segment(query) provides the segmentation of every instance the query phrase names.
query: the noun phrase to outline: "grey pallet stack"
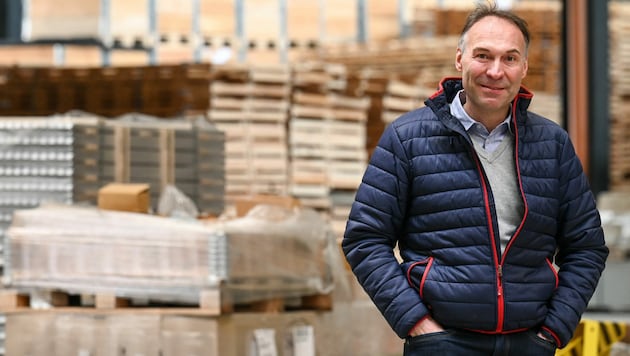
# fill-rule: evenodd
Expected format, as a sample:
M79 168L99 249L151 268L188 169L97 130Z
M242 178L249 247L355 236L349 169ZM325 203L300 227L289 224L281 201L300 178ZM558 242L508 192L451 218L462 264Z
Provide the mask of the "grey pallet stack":
M104 122L101 146L101 179L103 183L116 182L147 183L150 187L152 207L155 207L166 187L172 185L194 201L200 212L217 216L223 211L224 201L224 168L223 135L212 125L202 120L196 122L180 120L163 120L137 115L127 115L117 120L109 120Z
M196 153L197 175L197 190L196 201L198 209L205 214L219 215L223 212L225 204L225 187L226 183L225 178L225 135L214 126L210 124L204 118L204 121L198 121L195 126Z
M286 125L290 101L290 72L285 65L269 66L248 66L231 65L215 68L210 90L211 100L207 118L226 134L226 195L228 200L250 194L267 194L286 195L288 191L288 154Z
M11 223L13 210L34 208L44 202L58 202L63 203L82 202L95 203L100 182L99 177L99 124L97 118L81 117L15 118L4 118L0 120L0 235L4 242L6 231Z

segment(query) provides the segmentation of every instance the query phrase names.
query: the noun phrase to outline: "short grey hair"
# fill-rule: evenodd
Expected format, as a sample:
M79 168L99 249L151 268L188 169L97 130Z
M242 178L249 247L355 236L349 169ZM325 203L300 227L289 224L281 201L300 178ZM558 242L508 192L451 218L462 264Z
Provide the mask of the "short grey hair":
M508 10L500 9L495 2L479 1L476 5L474 10L469 14L467 18L459 39L458 46L463 52L464 49L465 38L471 27L485 17L492 16L506 20L516 26L520 31L524 37L526 54L529 47L531 37L527 22L523 18Z

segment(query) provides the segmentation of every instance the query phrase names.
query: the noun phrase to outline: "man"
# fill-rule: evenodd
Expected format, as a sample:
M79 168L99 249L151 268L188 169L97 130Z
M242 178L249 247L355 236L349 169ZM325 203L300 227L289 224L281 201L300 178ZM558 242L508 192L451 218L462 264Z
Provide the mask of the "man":
M530 37L526 22L512 13L487 4L479 4L469 16L456 51L455 65L463 78L446 78L424 107L403 115L386 128L371 158L351 211L342 245L344 253L358 280L393 329L405 342L405 355L553 355L557 347L564 347L569 341L596 287L608 254L595 201L578 158L566 132L554 123L526 110L533 94L520 85L528 70L527 54ZM394 255L396 246L399 250L401 262Z

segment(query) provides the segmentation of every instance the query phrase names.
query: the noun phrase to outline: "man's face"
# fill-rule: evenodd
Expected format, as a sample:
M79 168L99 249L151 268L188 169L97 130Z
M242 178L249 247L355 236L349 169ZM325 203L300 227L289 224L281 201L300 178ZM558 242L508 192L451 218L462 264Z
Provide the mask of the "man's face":
M507 114L510 103L518 93L522 80L526 75L528 66L524 36L516 26L507 20L492 16L488 16L475 23L469 30L463 40L463 48L458 48L456 58L456 69L462 73L463 85L466 95L466 101L464 107L470 116L478 120L502 115L503 119Z

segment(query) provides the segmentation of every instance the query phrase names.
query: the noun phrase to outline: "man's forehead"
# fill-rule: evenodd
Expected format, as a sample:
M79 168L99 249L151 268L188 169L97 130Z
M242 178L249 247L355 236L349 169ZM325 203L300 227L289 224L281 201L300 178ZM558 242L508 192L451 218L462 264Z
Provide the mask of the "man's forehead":
M495 50L499 49L505 52L514 52L523 53L525 46L525 40L523 35L516 25L505 19L489 16L480 20L471 27L465 36L464 41L468 47L489 50Z

